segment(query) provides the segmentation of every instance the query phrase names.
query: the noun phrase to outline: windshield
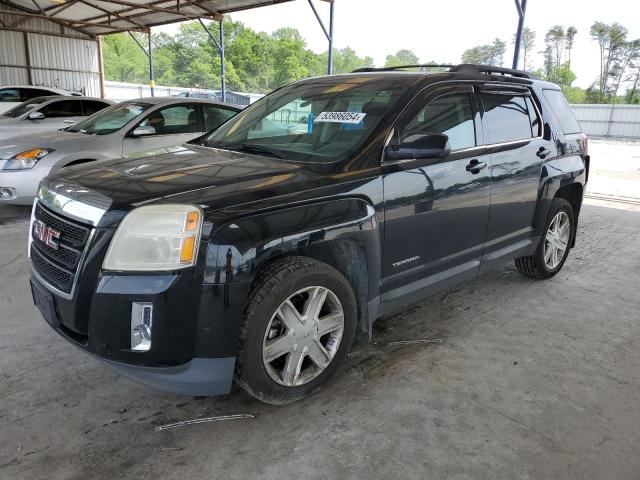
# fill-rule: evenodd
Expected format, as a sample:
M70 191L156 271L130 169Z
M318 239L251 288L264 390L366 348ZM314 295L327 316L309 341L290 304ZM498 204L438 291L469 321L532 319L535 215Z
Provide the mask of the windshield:
M319 79L291 85L276 91L253 104L203 139L202 143L208 146L306 162L331 162L346 159L356 152L406 90L406 86L392 78L344 77L340 79L333 78Z
M13 118L17 118L37 107L44 103L45 99L36 98L22 103L3 113L2 115Z
M146 103L137 102L133 103L129 103L113 105L64 130L70 132L77 132L89 135L105 135L116 132L129 122L153 105Z

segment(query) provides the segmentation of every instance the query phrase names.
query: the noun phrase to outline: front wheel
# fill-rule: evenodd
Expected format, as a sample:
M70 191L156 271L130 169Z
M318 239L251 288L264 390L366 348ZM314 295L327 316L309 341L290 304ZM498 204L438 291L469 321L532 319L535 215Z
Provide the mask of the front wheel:
M289 257L273 262L261 272L250 297L241 331L241 349L238 356L236 376L237 382L254 397L271 404L286 404L300 399L316 390L332 375L348 353L354 336L357 316L356 302L352 289L343 275L328 265L305 257Z
M567 259L575 226L575 217L570 203L563 199L556 198L552 201L546 224L545 233L533 255L515 259L515 265L520 272L535 279L548 279L559 272Z

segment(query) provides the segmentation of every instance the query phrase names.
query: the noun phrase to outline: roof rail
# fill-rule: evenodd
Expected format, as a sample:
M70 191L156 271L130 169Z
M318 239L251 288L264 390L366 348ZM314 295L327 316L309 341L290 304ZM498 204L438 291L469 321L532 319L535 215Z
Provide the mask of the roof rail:
M353 73L378 72L402 70L412 68L419 68L423 69L432 68L448 68L450 72L472 73L485 74L495 74L508 75L520 78L537 79L534 75L528 72L521 70L507 68L488 65L468 64L450 65L452 64L417 64L413 65L405 65L385 67L366 67L353 70Z
M488 65L466 64L460 64L451 68L450 71L453 72L476 73L509 75L515 77L521 78L536 79L534 75L528 72L521 70Z
M454 68L454 65L448 64L416 64L412 65L404 65L384 67L365 67L356 69L351 72L354 73L377 72L401 70L411 68L420 68L424 69L429 68L447 68L451 69Z

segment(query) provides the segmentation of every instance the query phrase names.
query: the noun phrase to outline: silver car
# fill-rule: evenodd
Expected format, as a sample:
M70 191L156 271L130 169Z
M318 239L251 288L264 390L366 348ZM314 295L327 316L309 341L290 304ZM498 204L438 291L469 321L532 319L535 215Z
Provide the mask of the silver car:
M196 138L216 128L241 110L237 107L207 100L172 97L161 98L155 97L123 102L109 107L78 123L59 131L10 138L0 142L0 203L31 204L40 181L52 170L75 164L107 159L175 146Z
M7 85L0 87L0 114L24 102L37 97L58 95L65 96L82 95L79 93L57 88L26 85Z
M81 97L43 96L24 102L0 115L0 141L18 135L24 135L56 130L70 126L115 103L97 98Z

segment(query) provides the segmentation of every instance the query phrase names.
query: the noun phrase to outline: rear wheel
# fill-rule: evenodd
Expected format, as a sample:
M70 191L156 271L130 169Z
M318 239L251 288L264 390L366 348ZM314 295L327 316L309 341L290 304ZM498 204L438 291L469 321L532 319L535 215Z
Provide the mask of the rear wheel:
M353 292L348 282L338 271L323 263L304 257L288 257L271 263L260 275L249 301L241 331L241 349L237 360L236 381L251 394L262 401L274 404L286 404L302 398L316 390L333 374L348 352L354 336L356 321L356 304Z
M570 203L563 199L557 198L552 201L547 219L545 233L533 255L515 259L515 265L520 272L535 279L544 279L552 277L560 271L569 253L575 222L573 211Z

